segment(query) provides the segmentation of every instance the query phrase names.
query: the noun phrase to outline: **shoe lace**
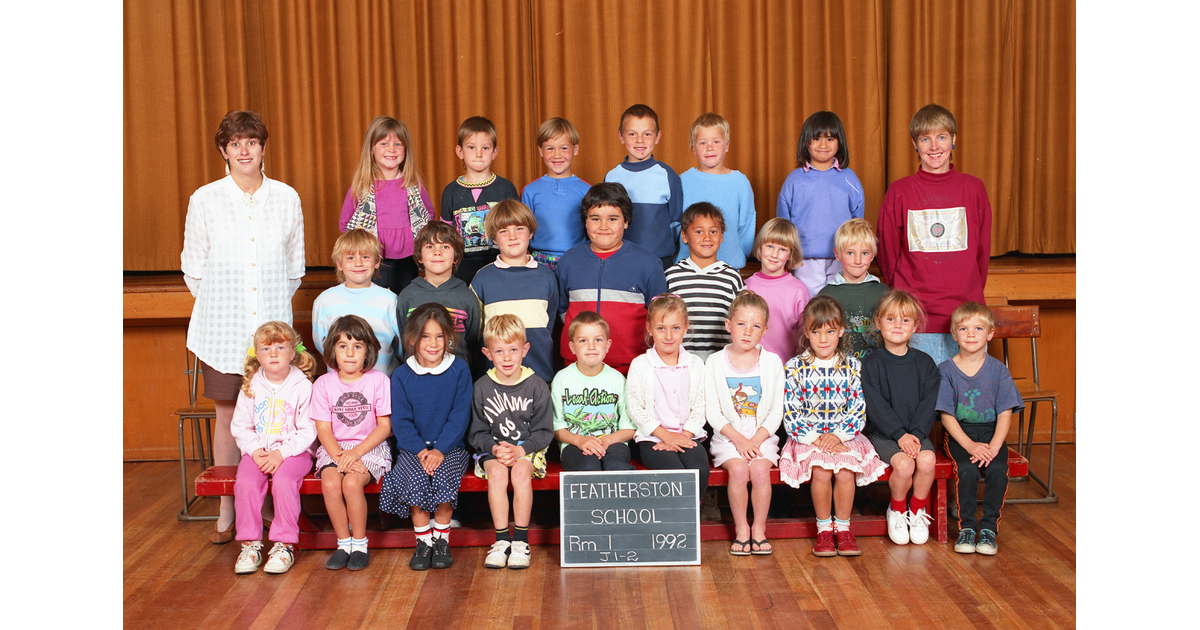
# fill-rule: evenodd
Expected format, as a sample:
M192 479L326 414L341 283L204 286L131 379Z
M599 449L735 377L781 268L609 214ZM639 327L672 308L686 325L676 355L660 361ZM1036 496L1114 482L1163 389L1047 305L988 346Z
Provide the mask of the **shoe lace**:
M280 559L285 559L292 555L292 549L283 543L276 543L269 552L269 558L283 557Z
M906 513L906 518L910 526L921 524L927 526L932 523L932 517L923 509L915 513L910 511Z
M989 530L982 530L979 535L979 544L988 544L995 545L995 537L994 533Z
M251 558L260 551L262 546L261 542L256 542L249 545L243 545L240 552L238 561L240 561Z

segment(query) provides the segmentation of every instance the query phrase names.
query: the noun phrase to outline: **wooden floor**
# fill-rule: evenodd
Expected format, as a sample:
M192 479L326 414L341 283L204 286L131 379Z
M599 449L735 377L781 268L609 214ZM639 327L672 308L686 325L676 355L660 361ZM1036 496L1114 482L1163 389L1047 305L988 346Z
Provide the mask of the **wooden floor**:
M370 568L356 573L323 569L328 552L298 552L295 566L286 575L234 575L232 568L238 553L237 542L218 547L206 541L211 522L184 523L175 519L180 500L177 462L124 464L124 623L127 628L174 626L179 628L430 627L452 624L456 628L772 628L1074 628L1076 613L1076 565L1075 446L1058 446L1055 487L1061 497L1058 504L1005 506L999 529L999 556L959 555L949 545L895 546L885 537L859 537L863 555L856 558L818 558L811 555L812 539L774 541L775 555L762 557L731 557L724 542L703 542L701 566L673 568L558 568L558 546L534 547L531 568L521 571L483 569L486 548L455 548L452 569L419 573L408 570L409 549L373 549ZM1034 447L1034 472L1044 472L1048 447ZM1028 482L1013 482L1008 497L1034 496ZM958 532L951 521L951 542Z

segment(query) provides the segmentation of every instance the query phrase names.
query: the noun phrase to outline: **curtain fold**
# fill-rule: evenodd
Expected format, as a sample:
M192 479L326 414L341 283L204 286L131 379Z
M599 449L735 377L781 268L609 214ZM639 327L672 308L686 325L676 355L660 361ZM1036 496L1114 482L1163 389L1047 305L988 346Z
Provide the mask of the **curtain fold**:
M178 270L188 198L195 189L222 176L224 166L212 140L221 117L230 109L259 109L270 131L265 161L268 175L290 185L300 193L306 220L307 264L325 267L338 232L338 216L369 120L383 113L406 122L413 138L412 152L436 207L443 187L463 171L454 153L458 124L471 115L485 115L499 128L499 154L493 170L520 188L545 172L533 142L538 124L553 115L571 119L582 136L574 172L594 184L625 156L616 136L622 110L639 101L657 110L663 135L654 155L682 173L697 163L687 145L690 123L711 110L730 120L732 138L726 164L746 174L754 188L759 226L773 216L780 185L794 164L801 124L812 111L835 111L846 126L852 168L865 186L868 220L874 221L887 184L916 170L918 163L906 128L915 110L934 101L954 111L959 127L955 166L985 181L994 211L993 253L1074 253L1075 247L1075 4L1067 1L949 0L840 1L596 0L437 0L330 2L315 0L231 0L219 2L129 0L124 6L124 268L129 271Z

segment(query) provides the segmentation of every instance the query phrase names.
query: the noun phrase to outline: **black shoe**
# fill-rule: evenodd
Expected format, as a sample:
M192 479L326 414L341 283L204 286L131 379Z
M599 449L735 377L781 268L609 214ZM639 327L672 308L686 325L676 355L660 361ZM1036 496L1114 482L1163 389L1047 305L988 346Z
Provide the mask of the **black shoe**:
M418 539L417 544L409 564L410 570L421 571L428 570L431 566L431 561L432 549L424 540Z
M349 554L347 566L348 570L353 571L361 570L367 568L370 560L369 553L365 551L354 551Z
M332 555L328 560L325 566L327 570L339 570L347 567L348 560L350 559L350 554L344 550L339 548Z
M447 540L443 538L437 538L434 542L431 565L435 569L443 569L450 568L453 564L453 560L450 554L449 546Z

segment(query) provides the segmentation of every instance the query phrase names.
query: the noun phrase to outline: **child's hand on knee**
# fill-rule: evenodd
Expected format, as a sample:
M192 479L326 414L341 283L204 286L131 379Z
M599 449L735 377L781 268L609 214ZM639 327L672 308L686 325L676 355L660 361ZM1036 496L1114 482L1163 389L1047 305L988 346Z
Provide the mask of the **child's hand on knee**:
M919 438L909 433L907 433L898 440L898 445L903 452L910 457L915 459L920 451L920 446L921 446Z
M993 454L990 449L988 444L975 442L970 448L966 449L971 454L970 461L977 464L981 467L988 465L993 458Z
M281 453L276 450L272 450L266 455L264 463L260 466L260 470L265 474L274 474L278 469L284 459Z
M604 438L597 438L593 436L589 436L580 444L579 448L583 454L601 458L605 456L606 452L606 446ZM606 435L605 438L610 437Z
M824 452L834 453L843 451L834 450L837 446L841 446L841 441L837 436L830 433L821 434L813 443L813 446Z

